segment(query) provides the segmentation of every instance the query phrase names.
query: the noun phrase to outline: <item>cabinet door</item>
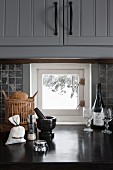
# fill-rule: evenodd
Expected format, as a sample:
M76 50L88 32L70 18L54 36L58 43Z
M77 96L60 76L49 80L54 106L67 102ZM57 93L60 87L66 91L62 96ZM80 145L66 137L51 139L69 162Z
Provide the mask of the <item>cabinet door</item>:
M67 45L113 45L113 0L64 0L65 7L64 10L65 21L64 24L64 36L65 34L64 40L64 44ZM70 32L71 30L71 34Z
M62 26L63 20L62 22L63 16L63 9L62 11L63 1L61 0L0 0L0 45L56 45L63 44L62 31L64 30L59 26L59 22ZM55 35L55 30L59 34Z

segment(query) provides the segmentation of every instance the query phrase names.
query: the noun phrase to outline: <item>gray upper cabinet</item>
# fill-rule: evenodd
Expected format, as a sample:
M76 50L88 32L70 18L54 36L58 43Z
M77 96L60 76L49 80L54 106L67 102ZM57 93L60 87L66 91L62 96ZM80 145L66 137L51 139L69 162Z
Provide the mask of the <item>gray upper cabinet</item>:
M113 45L113 0L68 0L63 1L65 2L64 6L66 7L67 5L67 10L64 10L64 16L65 16L69 16L67 18L65 17L64 28L64 44L67 45ZM70 28L72 33L70 35ZM71 4L70 5L70 1L73 3Z
M51 45L113 45L113 0L0 0L0 45L4 46L8 45L9 46L20 46Z
M58 25L63 25L63 9L62 11L63 1L61 0L11 0L0 0L0 45L52 45L62 45L63 43L63 29Z

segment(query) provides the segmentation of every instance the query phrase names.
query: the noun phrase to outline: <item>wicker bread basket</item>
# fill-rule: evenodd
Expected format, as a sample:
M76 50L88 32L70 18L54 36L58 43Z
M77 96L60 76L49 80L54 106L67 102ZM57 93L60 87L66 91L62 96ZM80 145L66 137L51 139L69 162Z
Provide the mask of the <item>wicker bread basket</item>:
M4 94L5 102L5 120L8 124L8 118L14 115L18 115L16 114L20 115L20 124L27 124L27 120L28 114L32 114L34 111L34 98L38 92L37 92L32 96L34 97L28 97L28 96L25 92L17 91L12 93L11 96L7 97L7 96L4 90L2 90L3 96Z

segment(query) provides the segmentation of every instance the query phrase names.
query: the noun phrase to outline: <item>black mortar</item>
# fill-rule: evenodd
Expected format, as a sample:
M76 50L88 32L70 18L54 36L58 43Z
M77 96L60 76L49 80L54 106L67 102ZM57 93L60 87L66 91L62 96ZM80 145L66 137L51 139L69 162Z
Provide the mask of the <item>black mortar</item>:
M47 141L48 140L52 140L54 137L54 132L51 131L56 127L56 117L52 116L46 116L46 118L44 119L37 119L37 127L40 131L41 129L41 132L39 132L39 139L42 139Z

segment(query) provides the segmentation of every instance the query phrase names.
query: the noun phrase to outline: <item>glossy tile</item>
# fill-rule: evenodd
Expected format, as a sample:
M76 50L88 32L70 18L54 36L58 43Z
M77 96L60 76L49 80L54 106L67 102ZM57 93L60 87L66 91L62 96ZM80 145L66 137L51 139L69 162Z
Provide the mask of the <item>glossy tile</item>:
M99 77L99 81L101 82L102 91L102 95L104 103L106 107L110 107L113 108L113 64L99 64L99 75L98 73Z
M0 88L1 86L0 91L0 122L3 122L5 120L5 116L4 101L4 97L2 93L2 91L3 89L6 93L8 97L13 91L21 90L20 91L24 90L23 89L23 65L21 64L0 64Z

